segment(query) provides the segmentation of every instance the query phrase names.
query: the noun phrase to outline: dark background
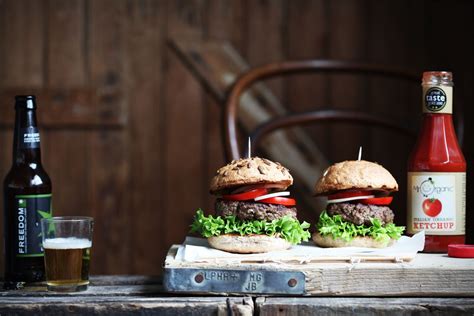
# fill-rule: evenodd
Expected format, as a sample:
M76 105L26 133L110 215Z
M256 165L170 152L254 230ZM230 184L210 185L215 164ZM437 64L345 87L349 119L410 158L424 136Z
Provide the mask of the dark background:
M165 44L168 38L227 39L252 66L289 59L330 58L386 64L408 68L420 73L424 70L451 70L455 83L454 112L463 113L466 123L464 149L470 172L474 155L473 138L473 9L473 1L414 1L364 0L354 1L212 0L142 1L64 0L46 1L0 0L0 175L5 175L11 164L13 94L22 92L38 94L43 161L53 183L55 215L92 215L95 219L93 273L128 273L159 274L165 254L170 245L183 240L196 207L212 208L213 199L208 193L208 183L215 170L224 163L220 139L219 108ZM271 89L291 109L297 111L326 107L365 109L417 128L421 111L421 87L346 75L306 75L268 82ZM396 198L397 222L405 223L406 161L414 140L366 127L345 127L339 125L307 128L330 161L355 159L359 145L364 145L364 157L381 163L395 175L402 189ZM468 194L467 213L473 230L471 210L473 176L468 172ZM301 216L315 222L314 210L300 206Z

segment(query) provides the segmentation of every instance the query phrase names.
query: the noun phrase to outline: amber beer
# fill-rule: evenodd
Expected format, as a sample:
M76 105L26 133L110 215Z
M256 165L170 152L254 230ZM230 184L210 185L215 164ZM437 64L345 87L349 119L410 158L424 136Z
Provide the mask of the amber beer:
M72 288L76 290L85 289L89 283L89 269L91 246L91 241L87 239L81 239L73 237L63 238L46 239L43 244L45 255L45 262L46 276L48 288L52 288L57 291L62 289L67 290Z
M5 280L4 287L9 288L16 288L27 282L44 281L44 264L40 222L41 218L48 218L52 216L51 204L52 192L51 180L41 164L40 137L38 129L36 115L36 101L34 95L15 96L15 107L16 111L13 144L13 164L4 180L4 231L5 259Z
M91 217L73 216L64 216L62 217L54 217L41 220L41 225L43 245L45 252L46 281L48 290L60 292L69 292L82 291L87 289L89 282L89 272L92 242L93 224L93 220Z

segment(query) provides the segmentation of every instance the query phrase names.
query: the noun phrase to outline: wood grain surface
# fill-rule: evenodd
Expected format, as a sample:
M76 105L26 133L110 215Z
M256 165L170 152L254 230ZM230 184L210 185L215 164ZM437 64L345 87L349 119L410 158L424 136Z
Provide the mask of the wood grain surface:
M270 316L296 315L302 316L311 315L394 315L470 315L474 312L474 299L458 298L353 298L349 297L337 298L264 298L257 298L256 303L260 316Z
M96 218L92 267L93 273L129 273L158 274L169 244L182 242L196 208L203 207L212 213L214 199L208 193L208 184L215 169L223 163L218 106L165 42L174 38L187 38L191 40L225 40L241 54L250 66L287 59L316 58L343 58L348 60L389 64L417 70L444 69L453 71L455 84L454 112L463 109L466 122L473 117L472 39L472 1L411 1L368 0L360 1L301 0L297 1L209 0L176 1L172 0L70 0L0 0L0 177L11 167L13 94L30 92L38 94L39 125L42 136L43 163L53 182L53 207L56 215L90 215ZM305 75L267 82L284 106L296 112L323 107L344 107L362 109L381 114L414 127L419 126L420 90L381 81L360 81L349 76L338 79L332 76ZM305 128L331 162L354 158L360 144L364 144L364 158L380 162L393 173L402 188L393 201L397 224L405 224L405 163L415 140L400 138L365 127L345 127L337 125ZM464 148L468 163L474 160L473 124L466 124ZM315 222L317 212L300 198L299 207L302 219ZM472 204L474 174L468 172L468 205ZM474 213L467 211L469 233L474 239ZM442 13L442 28L435 17Z
M451 297L447 298L437 297L383 297L279 297L245 296L237 297L217 295L213 296L171 296L163 292L160 278L145 276L92 276L91 285L87 291L78 293L55 293L45 291L45 286L34 286L18 291L0 291L0 314L24 315L39 314L70 315L72 313L76 315L220 315L315 315L344 315L348 314L383 315L401 314L406 315L471 315L474 311L474 297Z
M203 188L207 187L206 179L207 173L203 168L204 150L205 139L203 134L205 113L202 101L204 96L203 91L198 83L179 60L171 51L166 50L166 81L164 91L167 104L174 104L165 108L166 121L163 122L164 136L164 176L161 190L165 192L164 205L157 206L168 210L160 220L164 220L164 244L168 244L180 241L189 229L193 215L197 208L205 204L203 197ZM202 39L203 35L205 2L200 0L194 0L186 2L169 2L167 10L168 27L166 37L170 38L179 35L189 39ZM165 256L165 251L162 250L161 256Z
M0 314L15 315L47 314L52 315L104 315L177 315L234 315L249 316L254 314L254 304L251 297L226 297L222 296L202 297L170 296L163 292L161 278L157 277L143 276L113 275L115 276L93 276L89 287L87 291L75 293L56 293L46 291L44 284L27 287L21 290L13 291L0 291Z
M177 247L173 246L169 251L165 264L165 269L179 269L256 270L262 269L282 271L302 271L306 276L305 295L314 296L411 296L419 297L426 296L474 297L474 259L463 259L451 258L443 254L417 254L415 258L409 262L350 262L346 258L345 262L314 262L302 264L264 262L266 263L231 262L223 263L222 261L205 263L193 262L185 262L175 258Z

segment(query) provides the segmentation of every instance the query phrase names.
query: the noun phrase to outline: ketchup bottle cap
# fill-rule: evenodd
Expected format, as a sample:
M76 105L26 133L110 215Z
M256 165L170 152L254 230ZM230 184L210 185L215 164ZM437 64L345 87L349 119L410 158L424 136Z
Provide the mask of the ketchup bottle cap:
M462 244L452 244L448 245L448 255L449 257L462 258L474 258L474 245Z

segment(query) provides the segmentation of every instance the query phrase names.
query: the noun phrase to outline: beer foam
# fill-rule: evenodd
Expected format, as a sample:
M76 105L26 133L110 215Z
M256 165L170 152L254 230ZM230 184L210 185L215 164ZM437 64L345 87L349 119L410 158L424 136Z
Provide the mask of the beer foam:
M61 238L45 239L43 242L43 248L46 249L80 249L89 248L92 246L92 242L90 240L83 238L70 237L66 238Z

